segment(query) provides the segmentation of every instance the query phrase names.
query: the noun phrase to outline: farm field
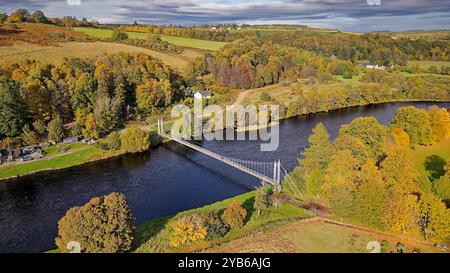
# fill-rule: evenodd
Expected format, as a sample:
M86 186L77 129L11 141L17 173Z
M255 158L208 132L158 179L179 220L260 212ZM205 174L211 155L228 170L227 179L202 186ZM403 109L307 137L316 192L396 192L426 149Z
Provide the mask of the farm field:
M343 226L336 225L331 223L310 219L312 220L301 220L258 233L239 239L230 242L208 250L208 252L231 253L336 253L358 253L371 252L367 248L367 244L372 241L383 242L381 252L388 252L395 251L396 244L400 241L406 245L406 252L411 252L415 249L424 252L438 252L441 251L428 245L414 242L406 243L394 235L388 236Z
M145 53L160 59L164 63L180 71L185 68L189 61L202 56L202 54L194 50L186 49L180 54L168 54L148 49L115 43L103 42L74 42L62 43L56 46L43 46L21 42L17 42L12 46L1 47L0 61L4 62L11 61L16 61L20 59L35 59L39 61L57 63L61 62L65 58L77 57L82 58L95 58L106 53L114 54L113 53L125 52L129 53L136 52Z
M164 35L160 35L161 39L177 46L179 46L211 51L218 50L222 47L228 43L224 42L210 41L204 40L174 36ZM113 30L105 29L100 29L80 27L81 28L75 28L75 31L79 32L98 38L103 39L107 39L112 37ZM127 32L129 38L134 39L146 39L148 33L132 32Z

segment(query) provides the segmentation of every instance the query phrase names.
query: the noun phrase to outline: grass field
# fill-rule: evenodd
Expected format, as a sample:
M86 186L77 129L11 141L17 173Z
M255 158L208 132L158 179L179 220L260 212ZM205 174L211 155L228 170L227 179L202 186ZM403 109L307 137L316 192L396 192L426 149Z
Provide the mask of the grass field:
M386 242L380 251L385 252L394 251L398 240L378 234L337 225L320 221L299 220L295 222L264 231L230 242L218 247L208 250L208 252L242 253L290 253L294 252L309 253L365 253L370 252L367 248L367 244L372 241L382 242ZM406 245L406 251L410 252L416 248L423 252L438 252L439 250L423 244L411 243Z
M160 35L161 39L177 46L192 48L211 51L218 50L228 43L223 42L211 41L189 38L172 36L166 35ZM104 29L88 28L75 28L75 31L79 32L98 38L103 39L107 39L112 37L113 30ZM148 35L147 33L133 32L127 32L129 38L134 39L146 39Z
M214 245L221 244L247 235L253 232L263 230L277 226L291 220L310 217L309 213L302 209L289 204L283 204L277 209L273 207L270 208L259 216L253 213L254 192L250 192L245 194L219 202L199 208L179 213L175 215L144 222L138 228L138 241L136 247L136 252L195 252L206 249ZM191 246L174 249L169 247L169 240L168 225L175 219L181 216L202 212L209 212L213 210L222 210L233 200L237 200L248 210L248 219L244 227L236 230L229 231L224 237L210 241L205 241Z
M413 151L414 160L418 170L422 174L428 177L434 177L436 171L440 171L448 160L450 160L450 138L447 138L446 140L431 146L417 146Z
M186 49L180 54L169 54L143 48L116 43L102 42L76 42L62 43L56 46L42 46L34 44L19 42L17 42L12 46L1 47L0 58L0 62L16 61L22 59L35 59L39 61L55 63L57 64L63 61L64 58L78 57L81 58L89 58L94 59L107 53L114 53L125 52L129 53L138 52L147 54L160 59L164 63L175 69L181 70L185 68L189 61L204 55L194 50Z
M0 180L3 179L19 176L21 176L39 171L49 170L56 169L60 169L85 163L91 160L94 156L98 155L101 151L97 147L93 146L87 146L67 154L55 155L58 153L50 148L49 152L54 156L52 158L46 159L15 165L10 166L0 167Z

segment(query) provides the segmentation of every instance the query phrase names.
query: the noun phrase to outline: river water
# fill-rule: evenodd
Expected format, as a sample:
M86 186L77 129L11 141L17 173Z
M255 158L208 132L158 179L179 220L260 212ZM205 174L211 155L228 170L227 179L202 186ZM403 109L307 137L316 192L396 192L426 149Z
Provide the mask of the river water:
M244 193L255 188L260 183L257 179L205 156L174 143L156 147L146 154L129 155L77 167L0 182L0 252L40 252L55 248L54 239L57 233L57 223L69 208L86 203L93 197L108 194L115 191L124 193L137 223L207 204ZM331 112L291 118L280 122L280 145L276 152L260 152L260 141L203 141L202 146L223 155L242 159L262 161L273 161L279 159L287 170L292 170L297 163L297 159L307 144L307 139L316 123L323 122L332 137L336 136L341 125L350 122L355 118L363 116L374 116L382 123L387 124L398 107L412 105L423 108L436 104L442 107L449 107L450 103L435 103L413 102L409 103L394 103L344 109Z

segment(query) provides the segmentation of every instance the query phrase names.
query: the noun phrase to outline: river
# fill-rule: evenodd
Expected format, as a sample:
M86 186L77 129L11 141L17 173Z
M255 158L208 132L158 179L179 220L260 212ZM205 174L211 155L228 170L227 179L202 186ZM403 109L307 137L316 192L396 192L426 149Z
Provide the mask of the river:
M7 181L0 181L0 252L40 252L55 248L54 239L57 233L57 223L69 208L86 203L93 197L108 194L115 191L124 193L137 223L197 207L244 193L255 188L260 183L257 179L205 156L174 143L170 143L153 149L147 153L136 155L129 155L62 170L34 175ZM435 103L413 102L409 103L393 103L350 108L307 116L301 116L280 121L280 145L276 152L260 152L260 141L204 141L201 146L223 155L247 160L272 161L279 159L287 170L292 170L296 164L300 153L305 147L312 129L317 123L323 122L332 137L336 136L341 125L351 122L355 118L363 116L374 116L382 123L387 125L398 107L412 105L423 109L435 104L449 108L450 103Z

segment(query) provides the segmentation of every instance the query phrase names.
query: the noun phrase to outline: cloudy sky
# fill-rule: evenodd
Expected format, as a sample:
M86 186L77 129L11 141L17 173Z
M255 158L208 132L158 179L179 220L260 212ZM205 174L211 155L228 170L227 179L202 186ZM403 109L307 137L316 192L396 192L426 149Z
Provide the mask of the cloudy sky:
M50 17L59 17L67 15L97 20L102 23L130 23L135 20L140 23L159 24L174 24L187 25L209 23L232 23L269 24L275 23L288 24L302 24L315 27L335 28L347 31L363 32L381 30L388 30L395 31L417 29L448 29L450 25L450 0L177 0L33 0L0 0L0 11L10 12L18 8L26 8L33 11L39 9L43 11Z

